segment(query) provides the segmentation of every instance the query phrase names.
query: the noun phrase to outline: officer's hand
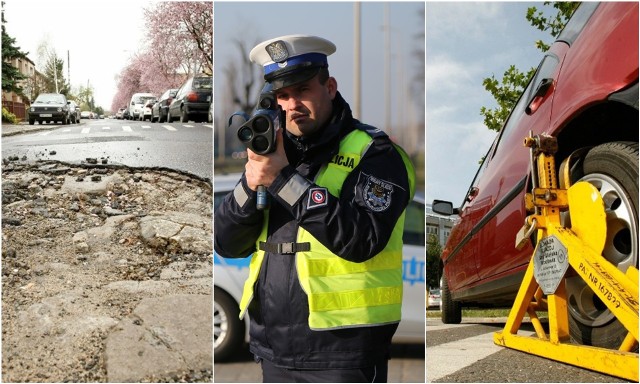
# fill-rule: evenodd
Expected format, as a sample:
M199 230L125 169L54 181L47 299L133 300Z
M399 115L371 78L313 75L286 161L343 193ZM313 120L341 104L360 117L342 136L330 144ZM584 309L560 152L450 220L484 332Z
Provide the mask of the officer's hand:
M276 136L276 150L270 154L264 155L259 155L247 148L248 157L248 161L245 166L245 174L248 186L251 190L256 191L259 185L263 185L268 188L271 185L282 169L288 165L288 161L284 150L282 133L283 129L278 129Z

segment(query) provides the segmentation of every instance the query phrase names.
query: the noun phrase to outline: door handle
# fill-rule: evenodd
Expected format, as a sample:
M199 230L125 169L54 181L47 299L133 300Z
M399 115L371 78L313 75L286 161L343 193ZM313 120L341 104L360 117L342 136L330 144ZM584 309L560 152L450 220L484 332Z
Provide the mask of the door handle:
M535 92L529 104L526 108L525 112L529 115L533 114L538 109L542 102L542 101L552 87L553 85L553 78L545 78L540 81L537 87Z

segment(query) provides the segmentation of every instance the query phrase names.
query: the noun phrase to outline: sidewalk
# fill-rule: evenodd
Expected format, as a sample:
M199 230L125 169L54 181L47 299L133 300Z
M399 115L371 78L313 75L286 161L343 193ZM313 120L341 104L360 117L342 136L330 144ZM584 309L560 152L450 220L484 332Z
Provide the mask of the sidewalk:
M33 125L29 125L28 122L24 122L17 124L10 124L2 123L0 131L2 137L35 132L48 130L60 128L62 125L54 124L48 124L42 125L37 123ZM74 125L79 125L78 123Z

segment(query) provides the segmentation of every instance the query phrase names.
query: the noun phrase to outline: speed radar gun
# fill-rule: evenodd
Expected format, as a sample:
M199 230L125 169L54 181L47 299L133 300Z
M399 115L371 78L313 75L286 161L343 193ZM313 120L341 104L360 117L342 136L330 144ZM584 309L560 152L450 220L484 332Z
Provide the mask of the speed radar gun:
M271 84L267 83L262 89L257 106L252 115L250 116L243 112L237 112L233 114L229 120L229 127L237 129L237 137L247 148L260 155L265 155L274 152L276 148L276 134L282 121L284 121L284 112L277 103ZM257 191L257 209L261 210L266 208L268 204L268 197L265 186L259 185Z

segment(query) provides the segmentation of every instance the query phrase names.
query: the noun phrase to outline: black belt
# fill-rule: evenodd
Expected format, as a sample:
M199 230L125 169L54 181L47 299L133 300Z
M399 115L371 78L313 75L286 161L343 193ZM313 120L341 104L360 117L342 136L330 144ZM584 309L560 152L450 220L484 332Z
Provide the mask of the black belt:
M275 243L259 242L259 249L263 251L271 253L286 254L294 254L297 252L306 251L310 250L310 242L300 243L295 243L291 242L287 243Z

